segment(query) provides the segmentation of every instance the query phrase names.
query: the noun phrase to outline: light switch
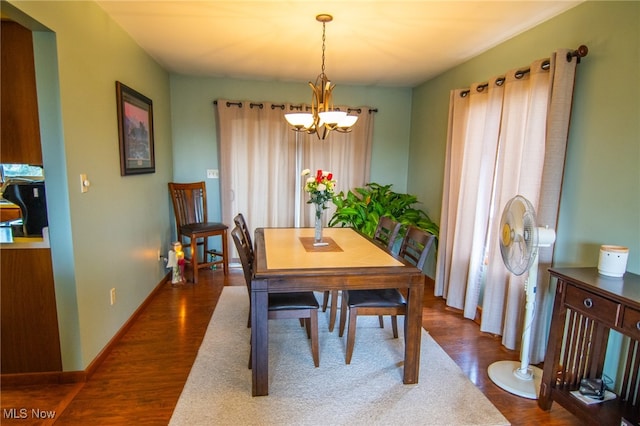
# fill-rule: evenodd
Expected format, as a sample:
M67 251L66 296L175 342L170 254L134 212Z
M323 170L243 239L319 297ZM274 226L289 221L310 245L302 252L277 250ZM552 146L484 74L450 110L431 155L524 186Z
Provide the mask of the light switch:
M81 188L81 193L86 193L88 190L90 185L90 181L87 179L87 175L85 174L80 174Z
M219 177L219 173L217 169L207 169L207 178L210 179L218 179Z

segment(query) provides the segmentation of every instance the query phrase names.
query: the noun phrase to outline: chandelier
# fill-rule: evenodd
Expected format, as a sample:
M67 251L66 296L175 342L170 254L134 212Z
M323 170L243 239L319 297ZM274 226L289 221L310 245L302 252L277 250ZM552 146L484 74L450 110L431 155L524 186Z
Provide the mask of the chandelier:
M326 23L332 21L333 17L328 14L320 14L316 16L316 20L322 23L323 27L322 38L322 65L321 72L317 77L315 83L309 82L312 92L311 113L291 113L285 114L285 118L292 127L294 131L305 132L311 134L315 133L319 139L324 140L330 131L336 131L344 133L349 132L357 120L358 116L347 115L347 112L340 111L333 109L332 94L335 84L332 84L325 73L325 29Z

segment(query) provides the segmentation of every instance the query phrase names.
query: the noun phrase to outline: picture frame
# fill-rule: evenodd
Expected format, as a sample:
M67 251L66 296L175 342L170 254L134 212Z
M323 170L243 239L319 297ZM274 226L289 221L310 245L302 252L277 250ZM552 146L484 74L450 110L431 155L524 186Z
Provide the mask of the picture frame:
M150 173L155 173L154 139L153 122L153 105L152 100L133 89L116 80L117 110L121 176Z

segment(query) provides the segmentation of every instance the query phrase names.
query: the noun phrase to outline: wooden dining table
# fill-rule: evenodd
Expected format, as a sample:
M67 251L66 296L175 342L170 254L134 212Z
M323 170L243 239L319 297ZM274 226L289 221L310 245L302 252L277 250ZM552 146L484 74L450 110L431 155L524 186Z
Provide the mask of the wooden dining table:
M407 290L407 310L404 343L404 367L403 384L414 384L418 382L419 373L422 319L422 305L425 277L419 269L388 251L366 236L351 228L324 228L323 246L314 246L314 230L310 228L258 228L255 232L255 261L251 292L252 396L268 395L269 374L268 369L268 294L282 292L398 288Z

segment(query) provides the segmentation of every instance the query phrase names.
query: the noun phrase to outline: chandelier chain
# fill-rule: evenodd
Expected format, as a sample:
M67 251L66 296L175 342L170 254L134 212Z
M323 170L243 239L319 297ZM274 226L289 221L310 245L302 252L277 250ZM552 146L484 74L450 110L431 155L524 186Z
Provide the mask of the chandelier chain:
M323 26L322 45L322 66L321 71L324 76L325 73L325 41L326 37L325 36L325 30L326 24L327 23L323 22Z

